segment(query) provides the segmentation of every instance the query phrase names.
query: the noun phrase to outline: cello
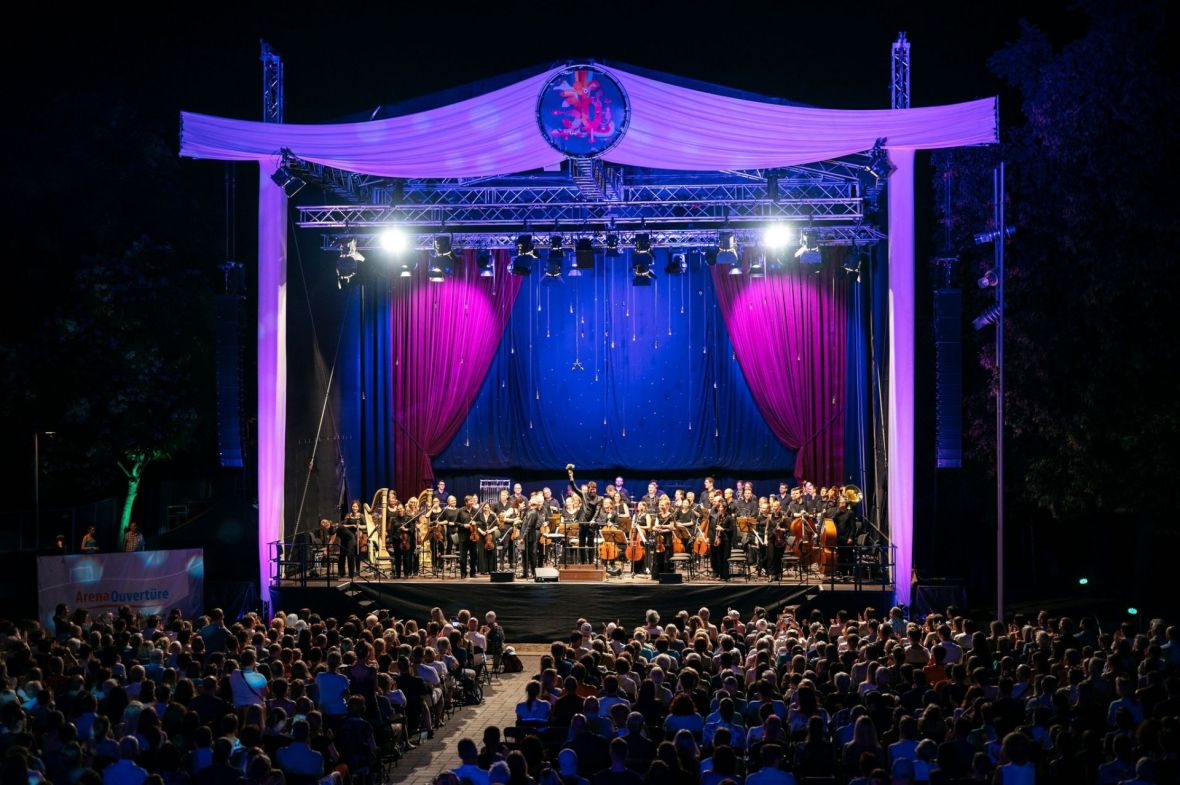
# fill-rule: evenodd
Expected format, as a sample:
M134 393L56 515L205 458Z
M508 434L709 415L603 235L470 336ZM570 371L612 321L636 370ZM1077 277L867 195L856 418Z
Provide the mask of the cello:
M645 512L636 517L636 522L632 525L630 541L625 551L625 555L628 561L637 562L643 560L646 552L642 540L642 535L643 528L639 523L640 518L646 521L647 516Z

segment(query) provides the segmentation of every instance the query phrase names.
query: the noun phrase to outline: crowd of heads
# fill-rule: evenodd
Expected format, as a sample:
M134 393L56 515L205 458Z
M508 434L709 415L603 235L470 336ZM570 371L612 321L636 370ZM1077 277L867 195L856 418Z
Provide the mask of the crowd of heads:
M517 707L516 743L509 744L498 729L489 728L478 756L482 770L461 767L440 777L439 785L466 778L482 785L481 772L509 785L578 785L583 779L604 783L619 777L655 785L715 785L823 781L865 783L1051 782L1060 783L1177 782L1180 772L1180 634L1157 619L1142 629L1131 623L1105 629L1093 618L1074 619L1046 614L981 625L954 610L908 621L900 608L827 618L817 611L743 614L730 610L718 618L703 608L666 619L653 610L636 626L578 620L567 639L551 645Z
M312 781L325 777L339 781L373 769L384 756L396 757L408 750L419 735L429 735L459 703L479 703L478 670L504 650L504 632L492 611L478 617L465 610L449 618L437 607L426 620L401 620L386 611L337 619L305 609L266 620L253 612L229 621L218 608L191 620L174 611L165 616L139 616L126 607L96 616L60 605L49 623L0 621L0 780L5 784L95 785L102 782L122 785L231 782L267 785L287 780Z

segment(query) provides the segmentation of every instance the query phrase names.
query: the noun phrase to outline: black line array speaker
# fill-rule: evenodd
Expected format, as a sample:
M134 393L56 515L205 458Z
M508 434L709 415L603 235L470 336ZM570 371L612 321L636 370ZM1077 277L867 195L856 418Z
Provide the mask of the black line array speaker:
M490 573L490 581L493 583L506 583L514 581L514 573L510 571L494 571Z
M659 573L658 578L659 584L683 584L684 580L683 574L681 573L671 572L673 573Z

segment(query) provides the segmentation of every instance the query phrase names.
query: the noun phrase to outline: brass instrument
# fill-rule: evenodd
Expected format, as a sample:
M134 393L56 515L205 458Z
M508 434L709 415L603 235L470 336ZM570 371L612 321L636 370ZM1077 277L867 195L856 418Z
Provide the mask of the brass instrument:
M844 487L844 497L849 504L859 504L863 499L863 493L856 485L848 485Z

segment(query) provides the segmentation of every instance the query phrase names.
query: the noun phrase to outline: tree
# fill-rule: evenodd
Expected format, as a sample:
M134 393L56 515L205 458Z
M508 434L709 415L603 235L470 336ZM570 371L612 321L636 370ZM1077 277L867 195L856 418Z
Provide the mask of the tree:
M200 386L209 384L207 344L199 338L208 334L211 309L210 287L201 273L178 258L171 248L143 237L118 258L92 258L76 274L69 300L71 306L58 322L58 353L79 359L71 364L70 387L64 414L67 428L84 436L74 440L79 466L118 468L127 484L119 535L126 531L144 473L150 465L192 447L199 428Z
M1007 483L1015 510L1044 511L1052 521L1090 521L1114 514L1134 513L1136 522L1149 522L1158 490L1169 487L1180 468L1180 419L1171 385L1162 381L1180 359L1180 340L1172 305L1180 274L1174 258L1180 231L1174 196L1177 153L1173 132L1180 124L1170 16L1164 3L1084 4L1091 23L1086 34L1056 50L1045 33L1025 23L1018 40L992 57L991 68L1021 93L1019 120L1006 128L998 151L956 151L954 207L958 248L972 248L970 233L986 227L990 216L991 166L1002 157L1007 163L1007 219L1020 228L1007 249L1006 367ZM994 364L992 331L968 332L979 358L979 369L966 369L969 457L975 466L990 466L994 441ZM981 311L992 302L992 293L969 287L967 308ZM991 263L981 255L963 274L971 281Z

